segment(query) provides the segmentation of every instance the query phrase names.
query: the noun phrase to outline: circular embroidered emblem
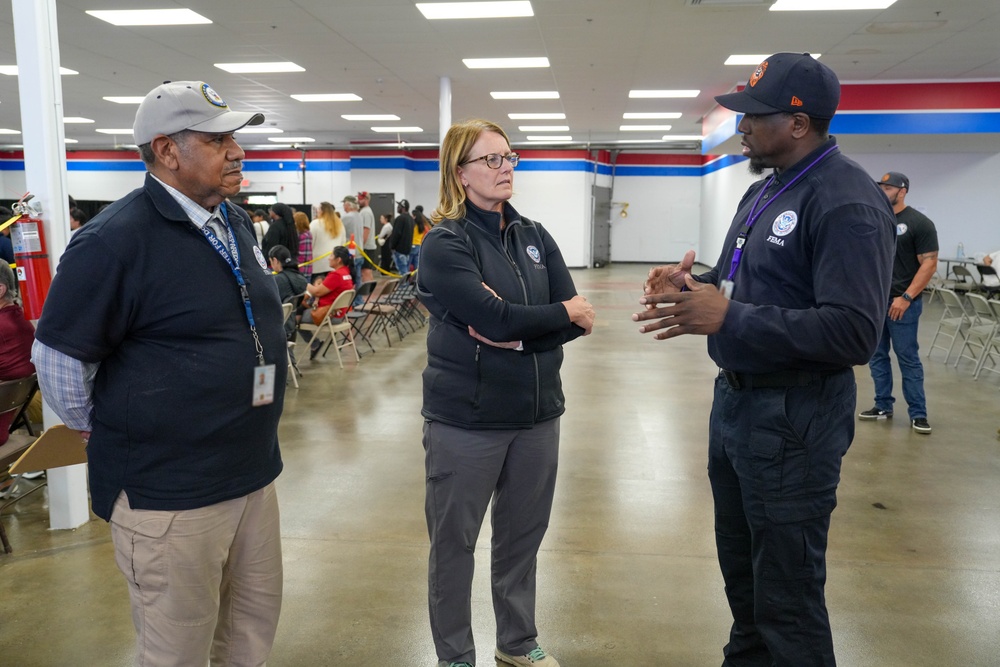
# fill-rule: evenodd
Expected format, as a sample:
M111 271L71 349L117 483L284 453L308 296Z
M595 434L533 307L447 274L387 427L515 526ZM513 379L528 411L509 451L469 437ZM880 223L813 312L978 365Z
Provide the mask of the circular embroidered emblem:
M908 230L908 226L904 223L897 223L897 235L900 236L904 235Z
M266 270L267 268L267 264L264 256L261 250L258 246L254 245L253 250L256 258L260 266Z
M777 216L772 225L772 231L775 235L780 237L785 236L793 231L797 224L797 214L793 211L786 211Z
M540 253L536 247L532 245L526 248L527 253L532 260L536 263L540 263L541 260Z
M228 106L218 93L211 88L207 83L203 83L201 89L203 95L209 103L217 107L224 108L228 108Z

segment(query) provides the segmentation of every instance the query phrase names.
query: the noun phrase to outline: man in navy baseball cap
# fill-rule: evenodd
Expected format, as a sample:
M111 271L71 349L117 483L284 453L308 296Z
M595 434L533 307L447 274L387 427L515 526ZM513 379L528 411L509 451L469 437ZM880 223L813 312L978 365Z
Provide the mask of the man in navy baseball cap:
M803 113L813 118L830 119L835 115L840 98L840 86L837 76L830 68L813 58L810 54L778 53L769 57L758 66L743 89L738 92L717 96L716 101L723 107L745 114L766 115L780 112Z

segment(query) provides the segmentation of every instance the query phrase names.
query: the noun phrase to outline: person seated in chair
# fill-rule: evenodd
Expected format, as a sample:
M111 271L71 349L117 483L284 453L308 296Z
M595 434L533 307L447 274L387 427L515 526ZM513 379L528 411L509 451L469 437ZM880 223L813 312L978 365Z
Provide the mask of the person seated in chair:
M329 260L331 270L321 283L311 284L305 288L311 301L310 308L306 310L303 316L304 322L310 318L314 324L321 324L330 307L341 293L354 289L359 280L359 270L346 247L336 246ZM321 330L314 337L310 345L310 359L314 358L322 347ZM344 308L330 314L331 321L335 323L343 321L349 308Z
M290 303L298 309L299 299L308 285L308 279L302 275L297 264L286 247L282 245L276 245L270 249L268 254L271 268L274 272L279 295L282 303ZM296 316L291 316L284 321L286 336L289 341L294 340L296 328Z
M6 262L0 262L0 381L16 380L27 377L35 373L35 368L31 361L31 348L34 341L34 327L25 318L22 308L15 300L17 288L17 280L12 270ZM15 415L10 413L0 415L0 446L9 440L9 429Z

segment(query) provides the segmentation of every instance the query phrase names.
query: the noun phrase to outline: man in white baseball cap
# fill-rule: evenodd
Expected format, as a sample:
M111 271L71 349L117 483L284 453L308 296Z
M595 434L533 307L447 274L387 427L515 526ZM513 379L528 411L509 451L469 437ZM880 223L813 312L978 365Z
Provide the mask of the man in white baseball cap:
M48 400L65 424L87 440L92 510L110 523L117 563L127 582L137 639L137 665L263 665L271 651L283 596L279 516L274 481L283 468L277 438L287 364L279 294L246 212L226 200L240 191L244 153L232 135L237 129L264 121L260 113L233 111L207 83L188 81L161 84L147 95L135 116L134 135L147 172L144 185L105 209L75 235L61 259L39 323L33 357Z

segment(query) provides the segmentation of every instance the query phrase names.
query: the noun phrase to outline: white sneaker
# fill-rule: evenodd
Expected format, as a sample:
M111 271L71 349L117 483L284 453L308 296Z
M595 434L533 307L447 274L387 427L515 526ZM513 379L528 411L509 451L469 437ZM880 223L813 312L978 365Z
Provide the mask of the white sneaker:
M519 667L559 667L559 664L555 658L546 654L546 653L541 647L537 647L525 656L510 656L496 648L495 655L498 661Z

